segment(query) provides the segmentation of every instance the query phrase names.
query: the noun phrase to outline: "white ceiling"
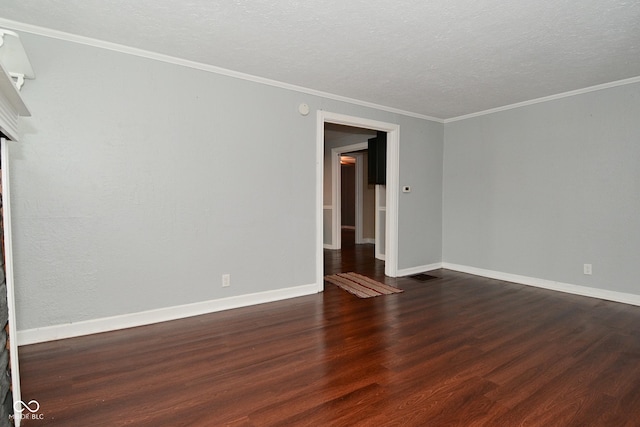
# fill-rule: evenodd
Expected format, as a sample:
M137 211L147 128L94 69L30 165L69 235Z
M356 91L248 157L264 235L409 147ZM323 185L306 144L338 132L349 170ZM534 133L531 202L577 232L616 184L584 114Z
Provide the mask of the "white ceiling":
M0 18L125 45L428 116L445 119L628 78L640 76L640 0L321 0L137 0L1 0Z

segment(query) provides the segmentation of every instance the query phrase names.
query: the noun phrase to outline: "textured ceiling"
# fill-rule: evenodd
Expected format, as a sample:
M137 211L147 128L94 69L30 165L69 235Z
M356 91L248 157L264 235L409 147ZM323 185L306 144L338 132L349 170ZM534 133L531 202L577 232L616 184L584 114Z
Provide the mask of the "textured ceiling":
M331 0L315 1L293 0L50 0L0 0L0 18L121 44L420 114L445 119L640 75L640 0L487 0L465 1L437 0Z

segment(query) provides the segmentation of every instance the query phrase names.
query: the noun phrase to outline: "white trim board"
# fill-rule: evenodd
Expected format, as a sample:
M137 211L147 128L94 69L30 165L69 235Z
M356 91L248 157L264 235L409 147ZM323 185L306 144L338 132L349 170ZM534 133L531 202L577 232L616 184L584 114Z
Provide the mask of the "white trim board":
M2 213L3 219L5 278L7 303L8 335L9 364L11 371L11 384L12 388L13 406L17 402L21 400L21 388L18 343L19 335L17 331L14 276L13 259L12 226L11 212L10 171L9 142L4 138L0 138L0 156L2 187L2 199L3 209ZM16 427L20 427L21 419L17 418L15 422Z
M22 116L30 116L30 113L23 101L12 79L9 74L0 63L0 130L10 139L17 142L19 138L18 129L18 119Z
M363 244L364 210L364 179L363 175L364 169L364 157L363 153L353 153L351 154L355 161L355 187L356 185L355 194L355 244Z
M626 293L570 284L554 281L518 275L473 267L443 262L442 268L475 275L504 281L556 291L600 299L640 306L640 295Z
M411 275L423 273L443 268L441 263L434 263L430 264L402 269L397 270L398 277L410 276Z
M640 82L640 76L625 79L593 86L543 97L503 106L486 110L446 119L442 120L444 124L448 123L499 112L527 106L540 103L546 102L568 97L575 96L591 92Z
M146 50L69 33L10 20L0 17L0 26L23 32L61 40L109 50L195 69L276 87L361 106L440 123L444 123L442 119L356 99L274 80L252 75L215 66Z
M311 284L281 289L200 302L146 311L53 326L18 331L17 338L19 346L106 332L152 324L237 308L249 306L303 296L317 293L318 284Z

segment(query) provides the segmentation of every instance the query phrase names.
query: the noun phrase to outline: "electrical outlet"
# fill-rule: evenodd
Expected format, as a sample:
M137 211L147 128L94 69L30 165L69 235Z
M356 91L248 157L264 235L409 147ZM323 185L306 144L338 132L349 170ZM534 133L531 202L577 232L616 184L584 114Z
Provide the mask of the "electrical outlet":
M222 287L228 287L231 285L230 280L230 274L223 274L222 277Z
M587 275L592 275L592 265L590 264L584 264L583 269L584 274Z

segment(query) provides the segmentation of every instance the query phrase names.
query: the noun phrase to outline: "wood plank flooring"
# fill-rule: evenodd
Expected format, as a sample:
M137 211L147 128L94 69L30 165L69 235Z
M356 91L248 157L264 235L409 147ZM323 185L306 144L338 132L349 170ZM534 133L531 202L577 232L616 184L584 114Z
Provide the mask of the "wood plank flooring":
M326 274L354 270L406 290L402 293L361 300L329 283L321 294L126 330L20 347L23 399L38 399L43 419L23 421L24 426L389 426L640 426L640 307L537 289L444 270L432 272L437 278L423 283L409 278L384 278L384 263L372 259L372 245L356 246L346 243L344 252L326 252Z

